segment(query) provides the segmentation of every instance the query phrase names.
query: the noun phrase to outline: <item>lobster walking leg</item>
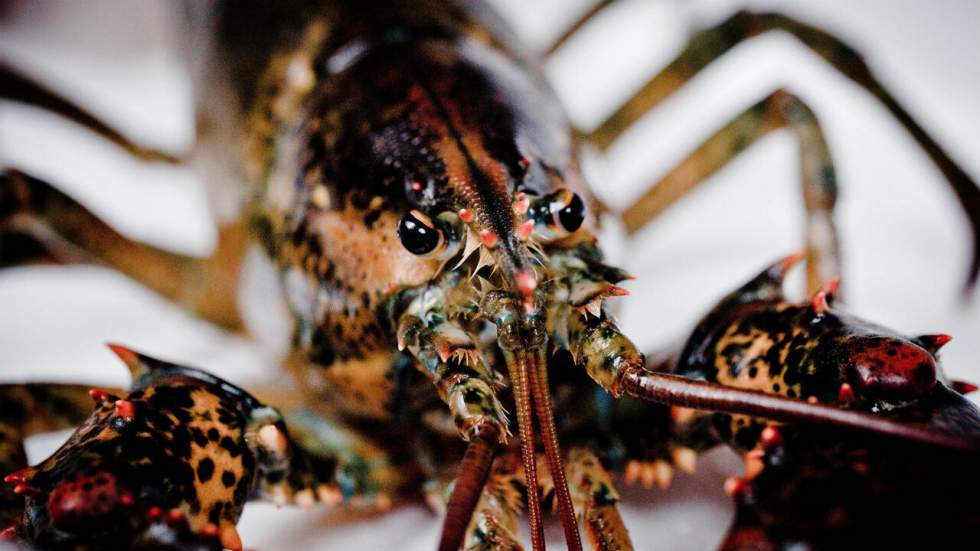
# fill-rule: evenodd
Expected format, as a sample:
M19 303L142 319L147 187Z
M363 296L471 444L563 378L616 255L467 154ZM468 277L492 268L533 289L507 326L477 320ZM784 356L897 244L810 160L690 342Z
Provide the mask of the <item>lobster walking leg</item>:
M823 281L839 274L840 267L837 231L832 217L837 195L836 176L830 153L816 117L802 100L788 92L777 91L748 109L712 136L686 159L664 177L637 201L623 212L624 223L630 234L637 231L745 149L773 130L784 128L790 128L799 140L803 193L806 210L807 282L810 292L815 292Z
M0 98L26 104L52 112L82 126L118 146L131 155L143 161L171 163L175 164L182 161L168 153L147 148L133 142L119 131L107 124L72 101L23 76L11 68L0 65Z
M878 99L883 105L912 136L944 175L960 202L971 225L973 241L973 255L968 284L975 282L980 268L980 190L975 182L908 113L878 80L855 50L827 32L778 13L753 13L743 11L693 36L684 50L658 74L651 79L627 102L593 130L585 138L601 150L605 150L629 127L667 97L676 91L708 65L745 40L772 31L781 31L789 33L843 74ZM589 15L596 13L608 3L604 2Z
M620 550L625 551L634 549L629 535L617 508L619 497L608 473L594 454L586 448L572 448L568 454L567 471L572 499L578 516L585 532L587 540L595 550Z
M217 248L210 258L195 258L166 251L125 237L83 206L48 183L15 170L8 170L0 175L0 267L49 261L72 264L95 263L116 269L199 316L227 328L240 330L242 326L235 299L241 262L245 247L245 231L238 225L230 225L219 229L219 240Z

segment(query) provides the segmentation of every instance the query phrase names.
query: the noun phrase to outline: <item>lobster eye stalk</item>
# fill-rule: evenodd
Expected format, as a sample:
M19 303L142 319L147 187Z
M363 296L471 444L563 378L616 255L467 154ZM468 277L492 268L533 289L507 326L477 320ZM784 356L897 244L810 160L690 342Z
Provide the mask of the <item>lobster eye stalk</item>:
M462 241L463 231L461 221L455 213L445 212L434 218L430 217L418 210L413 209L402 217L397 229L398 237L405 249L417 256L444 259L451 257L458 251Z
M584 223L586 211L584 202L577 194L568 189L561 189L553 193L541 197L531 202L527 212L528 216L534 223L533 235L540 240L547 242L554 241L565 237L577 231Z

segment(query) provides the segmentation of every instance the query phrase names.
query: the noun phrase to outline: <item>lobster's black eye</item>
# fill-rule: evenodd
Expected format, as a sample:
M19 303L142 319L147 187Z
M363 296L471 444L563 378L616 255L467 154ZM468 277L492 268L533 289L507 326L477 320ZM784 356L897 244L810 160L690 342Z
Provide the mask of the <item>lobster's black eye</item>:
M441 230L437 228L431 219L417 210L413 210L403 216L396 231L402 244L411 253L421 256L430 254L438 250L443 243L443 236Z
M585 207L581 198L576 193L571 193L571 196L567 204L559 209L556 214L557 222L569 233L574 232L580 228L585 218Z
M564 238L578 230L585 221L585 204L579 196L567 188L562 188L550 194L534 199L528 208L527 216L535 222L533 233L536 238L544 242L549 242Z

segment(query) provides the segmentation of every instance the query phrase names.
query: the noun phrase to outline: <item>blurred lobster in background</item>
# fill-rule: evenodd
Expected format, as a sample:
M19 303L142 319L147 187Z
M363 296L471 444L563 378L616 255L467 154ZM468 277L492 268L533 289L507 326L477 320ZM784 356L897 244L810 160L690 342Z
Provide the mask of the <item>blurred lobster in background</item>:
M692 470L698 453L723 442L746 454L746 476L725 483L739 510L725 549L832 548L910 541L953 541L977 525L980 514L969 498L980 486L970 466L980 451L980 414L938 367L934 354L949 338L933 334L910 339L831 309L840 263L832 215L838 184L818 120L800 98L779 90L731 121L620 216L628 232L635 232L739 152L771 130L788 127L799 138L806 221L805 253L782 260L724 300L702 320L681 349L645 359L606 311L605 299L625 295L626 272L605 264L595 235L603 209L586 186L576 153L582 144L604 149L641 115L738 42L769 30L786 30L884 103L944 173L972 224L974 253L969 286L976 280L980 230L980 190L880 85L853 50L819 30L780 15L741 13L697 35L676 60L592 133L572 131L535 62L489 9L477 3L368 1L190 4L189 19L208 47L197 56L199 140L191 157L205 172L220 227L217 250L206 260L183 256L128 239L53 185L11 167L0 181L0 264L98 263L117 269L205 319L233 331L246 330L236 301L247 246L259 245L276 266L295 325L288 368L298 380L307 411L285 419L241 389L196 369L167 364L114 345L134 375L130 392L92 390L97 410L86 420L77 386L4 386L1 464L11 470L4 502L5 538L44 549L243 548L235 527L246 499L259 495L280 503L390 507L392 499L423 494L446 518L439 549L517 549L516 516L526 507L533 549L544 549L543 504L553 498L569 549L581 549L580 528L595 549L632 548L610 474L623 469L626 480L667 485L677 468ZM0 97L44 108L82 125L146 162L180 163L182 159L138 145L69 100L4 66ZM84 423L54 456L29 469L21 443L30 433ZM787 270L805 256L811 302L786 303L780 285ZM570 33L610 2L600 2Z

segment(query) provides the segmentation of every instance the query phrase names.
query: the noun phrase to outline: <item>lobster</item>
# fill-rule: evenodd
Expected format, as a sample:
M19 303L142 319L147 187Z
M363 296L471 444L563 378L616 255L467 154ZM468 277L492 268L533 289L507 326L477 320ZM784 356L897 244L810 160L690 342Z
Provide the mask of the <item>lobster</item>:
M803 387L795 364L763 392L734 388L741 367L710 373L690 349L674 364L648 363L608 313L604 301L627 293L619 285L629 274L605 264L594 234L601 205L587 192L572 137L603 148L641 113L736 43L768 29L786 29L885 103L943 171L975 227L979 195L973 182L891 98L853 51L825 33L782 16L741 13L706 33L621 110L588 136L573 136L544 79L506 30L484 9L433 1L218 6L210 16L212 47L200 93L201 138L195 155L232 163L231 175L213 182L249 182L249 191L217 188L218 199L232 199L234 218L222 222L217 251L208 259L185 258L126 238L70 197L38 178L10 169L0 193L5 265L44 261L99 262L115 268L206 319L231 329L243 328L234 298L246 243L257 242L276 265L296 327L288 365L317 411L383 447L389 463L403 446L422 454L400 466L405 476L343 496L384 506L424 477L432 503L446 503L446 524L439 547L515 548L515 516L526 498L532 547L544 548L542 501L553 495L569 548L581 548L577 517L596 547L630 546L610 477L617 449L668 474L716 441L733 439L739 448L764 439L774 451L752 457L771 465L751 484L732 482L745 512L733 537L776 536L761 504L780 499L764 482L784 465L776 457L816 457L807 430L764 428L744 416L874 433L956 453L976 452L970 407L959 401L956 416L942 409L936 419L967 418L962 424L935 426L887 417L919 403L904 393L944 388L923 342L886 337L917 362L893 364L866 350L837 350L847 332L802 332L783 305L785 333L804 334L795 362L825 342L827 366ZM807 281L815 289L840 268L831 214L837 193L833 169L817 120L800 98L779 91L738 117L622 216L628 231L636 231L726 160L770 130L785 127L796 132L805 153L803 176L807 213ZM76 105L11 70L4 70L3 97L46 108L85 126L144 160L172 162L172 156L141 147ZM278 502L332 501L335 493L280 485ZM892 335L828 313L816 298L810 313L863 334ZM721 416L680 415L644 400L718 411ZM610 427L604 409L622 417L620 427L648 429L641 438ZM717 336L704 326L688 342L704 348ZM591 380L620 401L597 400ZM861 398L841 408L842 387ZM553 408L583 413L554 421ZM773 331L742 351L763 348ZM24 492L35 479L12 477ZM813 466L802 462L793 467L802 478ZM190 499L178 511L195 519ZM421 434L405 437L405 422ZM516 431L520 450L507 446ZM537 440L546 460L539 470ZM230 535L220 544L241 548ZM844 449L861 447L841 436ZM801 401L805 389L818 403Z

